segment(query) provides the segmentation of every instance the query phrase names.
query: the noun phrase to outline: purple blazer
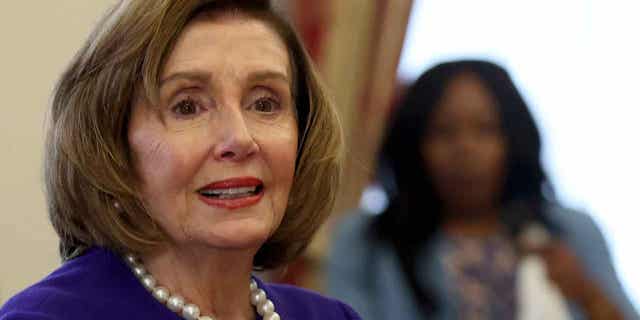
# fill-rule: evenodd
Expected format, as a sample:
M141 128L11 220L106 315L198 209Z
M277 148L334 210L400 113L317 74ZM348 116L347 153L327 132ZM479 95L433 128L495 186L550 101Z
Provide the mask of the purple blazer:
M180 320L179 316L160 303L147 292L122 259L111 251L101 248L92 248L82 255L67 262L44 279L13 297L0 310L0 320L83 320L87 319L102 320L127 319ZM325 297L310 291L286 285L268 284L256 279L260 288L264 289L283 320L296 319L302 320L349 319L361 319L349 306L336 300ZM256 319L262 318L256 314Z

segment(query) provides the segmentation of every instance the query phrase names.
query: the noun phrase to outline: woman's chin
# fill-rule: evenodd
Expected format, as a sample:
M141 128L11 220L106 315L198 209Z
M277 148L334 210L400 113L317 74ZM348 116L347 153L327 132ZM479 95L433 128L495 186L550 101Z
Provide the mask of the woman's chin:
M192 235L190 240L209 247L219 249L257 250L261 245L267 241L271 233L269 226L246 224L229 224L222 226L216 226L204 233L200 233L198 236Z

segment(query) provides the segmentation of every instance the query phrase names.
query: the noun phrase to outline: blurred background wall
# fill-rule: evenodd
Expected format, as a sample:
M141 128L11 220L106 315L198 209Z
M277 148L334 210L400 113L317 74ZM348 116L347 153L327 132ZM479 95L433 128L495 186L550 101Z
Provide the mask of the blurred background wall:
M636 123L640 108L636 78L640 71L637 60L640 50L633 40L640 26L634 19L640 9L631 2L572 0L560 3L551 0L525 4L501 0L477 2L458 0L281 0L280 4L290 15L306 42L341 112L347 136L349 154L344 187L333 218L319 235L307 254L291 266L284 280L322 290L322 267L332 223L355 206L379 203L381 198L370 192L361 197L375 167L375 156L390 108L403 87L426 68L443 59L472 56L492 59L508 67L531 105L542 128L546 146L545 159L562 200L592 213L607 235L623 280L632 298L640 302L640 276L633 271L640 268L640 261L633 246L639 239L636 231L640 210L635 183L640 180L640 149L634 138L640 136ZM0 226L0 304L11 295L45 275L58 264L56 239L46 217L41 177L44 112L57 77L101 15L115 0L60 0L54 1L0 1L0 87L3 115L0 119L0 198L3 208Z
M0 115L0 199L1 207L0 231L0 303L24 287L47 274L58 264L57 249L57 239L47 220L42 185L42 158L44 114L56 79L72 56L81 45L100 15L114 0L65 0L49 1L39 0L35 1L0 1L0 90L2 115Z

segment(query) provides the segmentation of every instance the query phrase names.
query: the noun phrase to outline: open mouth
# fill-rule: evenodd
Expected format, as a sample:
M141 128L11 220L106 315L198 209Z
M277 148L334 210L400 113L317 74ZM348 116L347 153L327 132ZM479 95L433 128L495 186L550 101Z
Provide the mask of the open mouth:
M260 202L264 194L265 187L261 179L253 177L237 177L211 183L201 188L197 191L201 201L210 206L231 210L243 208L252 206Z
M250 197L260 194L264 188L262 184L254 186L241 187L223 188L206 188L198 190L198 193L203 196L212 199L218 199L222 200L231 199L237 199L241 198Z

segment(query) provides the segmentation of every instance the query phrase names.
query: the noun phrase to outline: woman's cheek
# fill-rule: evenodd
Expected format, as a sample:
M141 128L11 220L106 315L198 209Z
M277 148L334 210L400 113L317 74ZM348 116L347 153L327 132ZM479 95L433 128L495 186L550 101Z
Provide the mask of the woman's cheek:
M164 189L164 193L181 189L189 180L190 173L195 165L195 153L196 149L193 146L192 139L178 139L174 136L164 134L154 130L149 132L142 132L135 135L132 142L132 147L136 156L137 167L146 188L159 189Z

